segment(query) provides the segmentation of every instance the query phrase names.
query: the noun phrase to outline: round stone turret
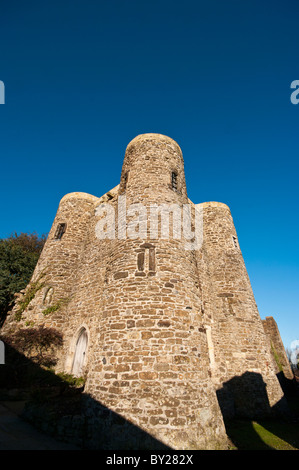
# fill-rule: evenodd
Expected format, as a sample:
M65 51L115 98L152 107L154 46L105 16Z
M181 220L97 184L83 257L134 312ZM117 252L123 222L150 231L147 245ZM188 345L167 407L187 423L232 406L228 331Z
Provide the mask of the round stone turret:
M143 134L138 136L129 143L126 150L121 176L120 188L119 190L120 194L126 193L126 196L136 202L141 202L145 203L162 201L165 196L167 202L173 202L188 203L187 195L182 152L178 144L172 139L166 136L159 134Z

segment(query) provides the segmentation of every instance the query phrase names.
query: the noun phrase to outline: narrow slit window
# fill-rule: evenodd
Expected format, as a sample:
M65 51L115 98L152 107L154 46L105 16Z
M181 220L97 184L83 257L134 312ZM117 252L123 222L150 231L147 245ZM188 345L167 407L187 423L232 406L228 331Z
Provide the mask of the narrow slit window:
M236 249L239 249L239 245L238 242L237 237L233 236L232 235L233 244Z
M178 176L176 172L172 172L171 182L172 188L173 190L177 190L177 176Z
M125 191L128 181L129 172L127 172L124 174L123 181L123 188Z
M61 223L57 225L56 231L54 237L56 239L61 239L66 230L66 223Z
M137 260L137 267L139 272L142 271L144 271L145 254L145 251L144 251L140 253L138 253Z

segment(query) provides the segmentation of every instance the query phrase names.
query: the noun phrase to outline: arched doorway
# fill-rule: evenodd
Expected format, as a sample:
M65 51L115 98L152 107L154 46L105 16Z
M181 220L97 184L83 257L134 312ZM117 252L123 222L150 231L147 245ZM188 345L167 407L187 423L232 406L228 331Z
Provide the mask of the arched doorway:
M83 368L85 364L85 358L87 349L88 341L88 337L87 332L85 328L82 328L79 334L76 346L74 357L72 370L72 374L78 377L82 376Z

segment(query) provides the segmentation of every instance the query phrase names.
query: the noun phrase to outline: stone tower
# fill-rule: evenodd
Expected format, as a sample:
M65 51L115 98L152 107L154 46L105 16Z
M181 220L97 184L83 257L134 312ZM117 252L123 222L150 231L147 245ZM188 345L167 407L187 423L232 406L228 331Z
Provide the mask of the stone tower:
M274 370L268 341L256 304L229 207L223 203L213 202L200 204L203 210L204 229L202 250L198 254L203 257L205 268L208 274L202 277L206 279L206 288L203 295L203 300L207 309L207 327L211 356L211 369L213 381L216 387L219 402L224 416L231 417L235 414L252 418L266 415L271 412L271 408L279 404L284 408L283 394Z
M139 210L139 233L137 237L127 233L125 238L113 240L108 261L109 271L104 289L105 302L103 315L99 320L100 337L98 343L99 357L102 363L98 373L98 364L94 362L89 373L92 379L87 381L87 391L97 398L99 384L102 384L101 401L107 406L148 432L153 436L173 448L210 448L219 446L224 440L225 433L219 407L213 385L210 379L206 337L201 316L201 292L199 286L195 253L186 250L181 240L170 235L167 239L151 238L149 214L150 208L163 202L180 208L188 202L185 181L183 160L180 148L173 140L164 136L148 134L137 137L128 145L125 156L118 195L126 198L128 224L130 215Z
M127 448L128 435L132 436L132 426L143 431L142 437L136 432L134 448L151 447L145 442L148 435L157 442L174 449L213 449L226 447L226 437L223 415L266 413L281 400L283 395L275 374L266 336L258 313L229 208L224 204L213 202L194 205L187 196L182 153L177 143L170 138L159 134L144 134L133 139L127 146L119 185L100 198L83 193L71 193L62 198L53 225L29 286L42 280L41 286L22 315L18 325L23 326L30 324L55 327L64 334L64 348L58 354L57 370L87 377L84 391L90 399L90 416L100 416L100 425L109 436L116 435L120 448ZM194 228L194 212L201 217L201 243L190 247L182 235L182 221L191 220L191 233ZM16 327L13 310L3 327L5 331ZM112 417L121 417L128 424L120 428Z

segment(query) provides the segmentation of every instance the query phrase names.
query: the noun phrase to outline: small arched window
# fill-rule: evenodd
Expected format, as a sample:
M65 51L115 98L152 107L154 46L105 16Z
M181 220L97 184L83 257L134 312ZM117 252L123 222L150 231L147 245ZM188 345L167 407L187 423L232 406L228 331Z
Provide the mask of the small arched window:
M84 367L86 362L86 357L88 342L88 336L87 332L85 328L81 328L76 344L75 352L74 357L72 369L72 374L78 377L81 377L83 372Z

